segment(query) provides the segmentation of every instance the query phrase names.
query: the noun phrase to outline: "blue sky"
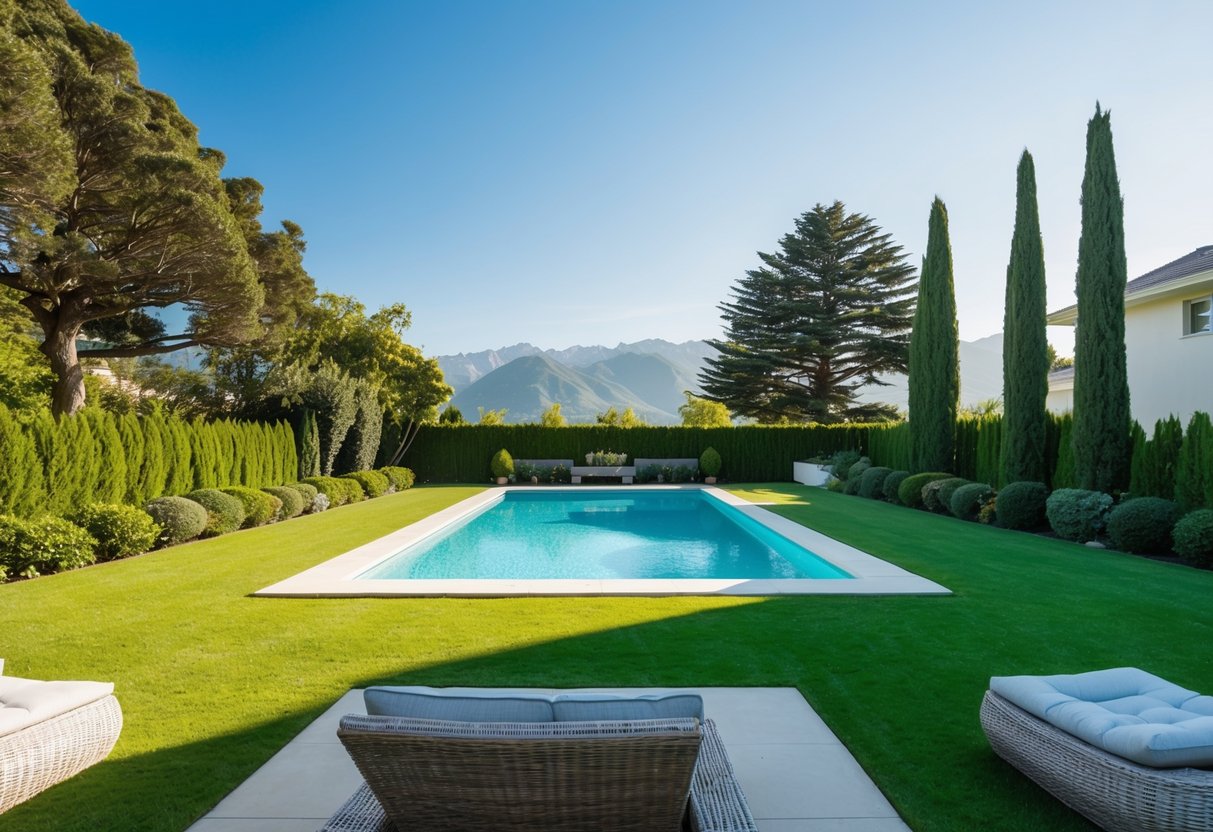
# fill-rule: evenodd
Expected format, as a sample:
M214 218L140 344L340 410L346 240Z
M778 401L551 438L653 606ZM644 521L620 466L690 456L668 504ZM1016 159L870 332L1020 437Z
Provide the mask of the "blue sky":
M309 241L306 264L321 289L356 295L371 308L401 300L415 313L409 340L432 354L479 350L526 340L546 348L656 337L679 340L720 335L718 305L736 279L812 205L839 199L883 225L917 262L925 243L929 203L937 193L949 207L961 337L970 340L1001 330L1003 286L1014 212L1015 164L1025 145L1036 160L1051 309L1073 303L1085 129L1097 99L1110 108L1125 209L1130 278L1213 241L1212 3L1043 3L579 2L335 2L76 0L80 13L133 43L145 85L172 94L207 143L228 154L227 175L254 176L266 185L266 219L299 221ZM1066 332L1051 333L1066 352Z

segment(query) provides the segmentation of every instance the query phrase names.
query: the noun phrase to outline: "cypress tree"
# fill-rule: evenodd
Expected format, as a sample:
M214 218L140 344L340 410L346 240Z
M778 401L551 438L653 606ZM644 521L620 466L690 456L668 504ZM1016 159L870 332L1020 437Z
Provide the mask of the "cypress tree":
M282 461L280 478L278 484L284 484L295 479L299 471L299 460L294 433L290 425L285 421L280 421L278 425L279 439L279 451Z
M186 494L193 490L194 475L192 468L192 453L187 424L176 415L171 415L165 421L166 451L166 458L168 465L168 474L166 484L166 494L177 496Z
M954 463L954 451L959 392L958 328L954 291L953 272L946 206L937 196L931 207L927 247L918 288L918 298L910 342L909 365L909 421L914 468L918 471L951 471Z
M1073 417L1067 414L1059 418L1059 435L1056 462L1051 480L1051 489L1073 488L1077 485L1075 477L1073 443Z
M87 502L112 503L120 503L125 498L127 474L127 461L121 438L114 415L96 408L86 408L84 412L73 418L87 418L93 436L95 451L98 461L97 475L92 495Z
M1179 460L1184 438L1183 424L1176 417L1172 416L1164 420L1157 420L1151 439L1146 440L1141 427L1134 422L1130 490L1134 497L1147 496L1171 499L1175 496L1179 474Z
M237 485L244 485L245 467L245 461L249 451L248 444L241 425L229 419L224 421L223 435L226 445L228 468L227 475L230 483Z
M1076 283L1077 317L1074 366L1075 370L1073 443L1075 475L1080 488L1108 492L1124 489L1130 480L1131 422L1126 364L1124 293L1128 277L1124 247L1123 204L1116 172L1109 112L1102 112L1098 106L1088 125L1086 165L1082 187L1082 222Z
M213 463L213 442L209 448L205 438L206 426L201 417L197 417L188 426L188 435L193 463L192 470L193 488L197 489L208 488L215 488L218 484L216 480Z
M162 412L156 411L141 419L141 426L144 437L144 454L143 467L139 489L140 505L166 494L169 474L169 465L167 449L169 442L166 432L166 423Z
M1178 454L1174 498L1184 512L1203 507L1213 508L1213 425L1208 414L1199 411L1192 416Z
M144 506L148 500L143 489L145 478L145 446L144 435L139 423L139 418L133 411L122 415L117 422L117 428L119 432L127 468L125 485L122 499L125 503L136 506Z
M1044 482L1046 476L1046 405L1049 365L1046 331L1046 291L1045 268L1037 202L1034 163L1029 151L1024 150L1018 166L1015 224L1008 267L1003 332L1003 387L1004 407L1000 467L1001 484L1022 481Z
M32 432L19 423L5 406L0 403L0 462L0 514L14 514L18 516L31 516L43 507L46 496L44 481L43 465L36 448Z
M262 477L263 475L262 487L270 487L280 485L284 482L281 467L281 457L278 452L276 428L268 423L258 423L261 436L263 460Z
M300 432L301 440L301 446L299 456L300 463L299 468L301 479L320 475L320 452L318 428L314 412L307 408L303 413L303 418Z

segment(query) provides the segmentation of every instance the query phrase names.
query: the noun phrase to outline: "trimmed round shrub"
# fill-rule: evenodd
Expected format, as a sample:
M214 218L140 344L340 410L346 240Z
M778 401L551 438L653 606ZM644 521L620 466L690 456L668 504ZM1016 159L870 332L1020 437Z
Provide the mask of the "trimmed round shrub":
M1111 496L1100 492L1077 489L1057 489L1046 500L1046 516L1053 531L1061 538L1075 542L1084 543L1095 539L1106 526L1113 501Z
M357 483L367 497L374 498L382 496L388 492L391 484L388 478L385 474L372 470L367 470L345 474L339 479L346 479Z
M288 484L284 487L297 491L304 498L305 504L314 498L319 492L315 486L308 483L297 482Z
M1178 520L1172 532L1174 550L1185 562L1200 566L1213 566L1213 510L1201 509L1190 512Z
M910 472L906 471L893 471L884 478L882 490L885 499L895 503L899 502L898 494L901 484L910 476Z
M1048 490L1043 482L1021 481L1008 484L998 492L996 500L996 514L998 525L1008 529L1027 531L1034 531L1046 526L1046 504L1049 494Z
M508 451L503 448L494 454L490 462L490 466L493 476L497 478L507 478L514 473L514 463L512 458Z
M351 480L345 480L340 478L319 476L307 478L301 482L312 486L328 498L331 507L336 507L363 499L365 495L360 485Z
M66 520L47 515L29 520L10 516L0 516L0 566L8 577L36 577L77 568L94 563L97 541L84 529Z
M707 447L701 454L699 460L699 467L704 476L711 477L717 477L722 467L722 460L720 454L712 447Z
M858 486L858 482L864 471L872 467L870 459L866 457L862 457L850 466L847 470L845 479L848 483L855 482L857 490Z
M389 466L379 469L379 472L386 476L390 484L392 491L399 492L406 490L412 487L415 481L415 473L410 469L405 467L395 466Z
M207 525L202 533L202 537L213 537L232 532L240 528L246 518L243 503L236 497L216 489L198 489L188 494L187 498L201 505L208 513Z
M884 482L888 475L892 473L892 469L886 467L874 466L866 469L861 473L858 489L858 495L870 499L881 499L883 495L883 488Z
M1130 499L1113 508L1109 515L1107 527L1109 539L1115 548L1125 551L1142 554L1170 552L1172 539L1172 530L1176 522L1178 511L1174 502L1156 497L1139 497Z
M952 478L952 474L937 472L926 472L912 475L904 479L898 489L898 500L904 505L914 508L923 508L922 490L928 484L935 481Z
M924 486L922 492L922 499L923 507L930 511L937 513L948 513L950 509L950 497L959 486L969 483L965 479L957 477L949 477L944 479L930 481Z
M167 496L154 499L146 505L145 510L162 529L157 540L161 546L172 546L197 538L205 529L208 522L208 512L203 506L193 500L177 496Z
M229 495L240 501L244 512L244 517L241 528L250 528L267 524L276 518L282 506L282 502L276 497L260 490L241 486L233 486L220 489L222 493Z
M848 472L852 465L859 461L862 458L860 452L856 450L841 450L834 453L831 457L829 463L831 476L840 480L846 480Z
M967 483L956 488L953 492L949 501L949 508L952 514L960 519L968 521L976 521L983 506L994 494L994 489L990 485L983 483Z
M117 504L91 504L79 510L69 519L94 537L98 543L95 552L98 561L108 561L137 555L151 550L157 541L162 529L148 512L132 506Z
M293 518L301 514L305 507L303 494L294 488L284 487L271 487L260 489L264 492L278 499L282 503L274 520L284 520Z

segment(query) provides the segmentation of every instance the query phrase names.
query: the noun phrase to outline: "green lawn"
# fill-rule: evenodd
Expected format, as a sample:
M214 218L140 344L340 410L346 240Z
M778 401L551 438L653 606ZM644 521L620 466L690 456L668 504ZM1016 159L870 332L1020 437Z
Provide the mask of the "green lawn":
M127 722L110 759L0 817L0 830L184 830L350 687L380 682L480 686L795 685L850 748L914 830L1059 830L1092 828L994 757L982 737L976 711L990 674L1071 672L1124 664L1139 665L1188 687L1213 691L1213 668L1206 649L1213 631L1213 574L1005 531L819 490L783 484L737 488L748 499L779 501L778 512L951 587L952 597L616 598L582 599L264 599L248 594L478 491L473 487L422 488L282 524L35 581L0 586L0 647L9 675L114 680Z

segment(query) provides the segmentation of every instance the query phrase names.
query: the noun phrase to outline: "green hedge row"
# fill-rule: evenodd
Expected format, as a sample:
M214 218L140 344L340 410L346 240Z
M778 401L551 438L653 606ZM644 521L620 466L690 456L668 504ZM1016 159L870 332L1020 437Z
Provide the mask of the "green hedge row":
M181 495L196 489L235 486L258 488L295 480L299 474L293 430L287 423L185 421L175 416L118 414L90 408L75 416L55 420L49 413L40 413L28 421L20 421L7 408L0 406L0 513L26 518L45 513L63 515L88 503L118 503L140 506L161 495Z
M652 426L625 428L613 426L583 425L554 428L537 425L438 425L423 427L403 459L422 482L484 482L491 477L489 462L495 452L505 447L514 459L570 459L581 465L587 452L605 450L626 453L631 461L637 458L697 458L709 446L717 449L722 459L721 477L734 481L789 481L792 461L817 456L827 456L839 449L866 448L869 425L822 426L750 426L713 428Z

